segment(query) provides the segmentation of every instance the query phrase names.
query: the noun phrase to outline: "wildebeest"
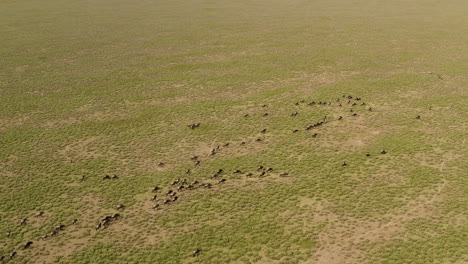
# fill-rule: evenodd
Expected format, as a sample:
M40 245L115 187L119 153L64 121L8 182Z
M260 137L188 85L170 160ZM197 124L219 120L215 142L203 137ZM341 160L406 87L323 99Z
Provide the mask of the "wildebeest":
M285 173L281 173L280 176L284 177L289 175L289 173L283 172Z
M268 113L264 113L263 116L264 117L268 116L269 114Z
M199 255L202 250L198 248L196 249L192 252L192 257L194 257L198 255Z
M226 179L222 179L218 181L218 183L222 183L226 182Z
M23 245L23 249L27 249L34 243L31 241L29 241Z
M197 160L198 158L198 156L193 156L192 155L191 160Z
M26 225L27 224L28 218L24 218L20 221L20 225Z
M383 149L382 151L381 149L381 154L386 154L387 152Z
M157 195L155 195L149 200L154 201L157 199Z
M157 186L153 188L152 191L152 192L156 192L161 189L161 188Z
M120 204L119 205L118 204L116 208L119 210L122 210L126 207L124 205Z
M239 170L236 170L232 173L235 174L240 174L243 172Z
M421 116L419 115L415 118L417 119L421 119Z
M9 257L10 259L10 260L14 258L17 254L16 250L15 252L12 252Z
M259 142L263 140L260 138L258 138L254 141Z
M41 211L39 212L34 216L39 217L40 217L44 215L44 213L45 212Z
M160 205L159 204L155 204L153 207L153 209L159 209L160 207Z
M76 224L78 221L78 219L74 219L72 222L72 225Z
M261 129L261 133L264 133L262 134L266 133L267 129L263 129L262 131Z
M369 152L367 152L366 155L367 157L371 156Z
M295 112L290 115L293 116L293 117L298 115L298 112Z
M298 129L294 129L293 132L294 133L296 133L300 131Z
M188 125L189 128L194 129L199 127L200 125L200 123L196 123Z
M107 180L112 178L108 175L105 175L103 178L103 180Z
M166 199L164 202L164 204L169 204L171 201L172 200Z
M112 179L118 179L119 178L115 173L112 177Z
M164 167L165 165L165 163L161 162L159 162L158 165L160 167Z
M348 163L344 162L343 161L342 166L347 166L347 164Z

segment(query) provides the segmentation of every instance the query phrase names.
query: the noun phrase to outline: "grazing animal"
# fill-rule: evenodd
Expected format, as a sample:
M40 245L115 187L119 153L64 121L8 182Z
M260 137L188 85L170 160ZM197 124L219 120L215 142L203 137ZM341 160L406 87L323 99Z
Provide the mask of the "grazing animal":
M421 119L421 116L419 115L415 118L417 119Z
M168 190L166 193L166 195L169 195L174 192L172 190Z
M370 108L369 106L368 111L372 111L373 110L371 106Z
M39 212L34 216L39 217L41 217L45 214L43 213L45 212L41 211Z
M283 172L285 173L281 173L280 176L284 177L289 175L289 173Z
M313 101L307 104L311 106L317 104Z
M176 189L179 191L183 190L185 188L182 184L182 186L180 186Z
M168 204L172 201L167 199L166 199L164 202L164 204Z
M191 184L195 185L199 183L200 182L196 180Z
M263 140L260 138L258 138L254 141L259 142Z
M200 123L195 123L187 126L190 127L188 128L194 129L199 127L200 125Z
M4 262L3 261L5 258L5 256L0 256L0 262Z
M155 195L149 200L154 201L157 199L157 195Z
M55 229L55 230L59 231L59 230L63 231L65 229L65 225L58 225L60 226L56 226Z
M202 161L197 160L195 164L195 166L200 166L201 162Z
M267 173L265 171L261 172L262 173L258 176L261 177L262 177Z
M240 143L240 145L245 145L247 143L243 141L243 142Z
M337 105L340 107L342 107L342 104L340 103Z
M99 222L98 224L95 228L95 230L99 230L102 226L101 222L100 224Z
M339 116L338 120L342 120L344 118L341 116Z
M230 144L231 143L226 143L222 146L224 147L228 147Z
M168 196L174 197L177 193L178 192L173 192Z
M53 230L50 234L50 236L54 236L58 234L58 231L57 230Z
M173 181L171 185L173 186L178 184L180 182L180 178L176 179L178 180Z
M272 169L271 167L267 169L266 172L270 172L273 171L273 167Z
M31 241L29 241L23 245L23 249L27 249L34 243Z
M218 183L222 183L226 182L226 179L222 179L218 181Z
M103 178L103 180L107 180L112 178L108 175L105 175Z
M114 174L112 177L112 179L118 179L119 177L118 176Z
M118 211L119 210L122 210L126 207L124 205L120 204L117 206Z
M74 219L72 222L72 225L75 225L78 221L78 219Z
M191 160L197 160L198 158L198 156L193 156L192 155Z
M319 135L316 133L315 133L311 136L314 138L315 138Z
M193 185L189 185L188 184L187 189L191 190L195 188L194 187Z
M262 107L267 107L267 105L265 104L263 104Z
M26 225L27 224L28 218L24 218L20 221L20 225Z
M8 234L6 235L8 239L9 238L11 237L11 232L10 231L6 233Z
M245 114L244 117L250 117L250 115L249 114Z
M293 116L293 117L298 115L298 112L295 112L290 115Z
M172 201L174 202L178 200L178 196L173 197L173 200Z
M116 219L120 218L120 214L118 213L116 213L111 216L112 219Z
M152 192L156 192L161 189L161 188L157 186L153 188L152 191Z
M190 168L189 170L188 168L185 173L188 174L192 173L191 172Z
M253 176L253 173L247 173L246 176L249 177Z
M155 204L153 207L153 209L157 210L158 208L159 210L160 206L159 204Z
M45 235L43 236L42 237L43 241L44 240L50 237L48 236L50 235Z
M159 162L157 166L162 167L166 166L165 165L163 162Z
M367 157L371 156L369 152L367 152L366 155Z
M382 149L381 154L386 154L387 153L384 149L383 151Z
M347 166L347 164L348 163L344 162L343 161L342 166Z
M85 178L84 174L81 178L80 182L86 181L85 180L86 176Z
M199 255L202 250L198 248L196 249L192 252L192 257L195 257Z
M264 117L268 116L269 114L268 113L264 113L263 116Z
M357 113L353 113L352 116L357 116L358 114Z
M257 169L257 171L260 171L264 169L264 166L259 166Z
M235 174L240 174L243 172L239 170L236 170L232 173Z
M17 254L16 250L15 252L12 252L9 257L10 259L10 260L14 258Z
M298 129L294 129L293 132L294 133L296 133L300 131Z
M265 134L267 130L268 129L264 129L260 132L263 134Z

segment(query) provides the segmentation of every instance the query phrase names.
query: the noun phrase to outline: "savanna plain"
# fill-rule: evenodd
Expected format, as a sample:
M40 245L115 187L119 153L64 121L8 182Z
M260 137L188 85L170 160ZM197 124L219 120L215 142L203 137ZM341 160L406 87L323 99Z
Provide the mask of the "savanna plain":
M223 0L0 0L0 263L256 263L261 264L292 263L468 263L468 157L468 0Z

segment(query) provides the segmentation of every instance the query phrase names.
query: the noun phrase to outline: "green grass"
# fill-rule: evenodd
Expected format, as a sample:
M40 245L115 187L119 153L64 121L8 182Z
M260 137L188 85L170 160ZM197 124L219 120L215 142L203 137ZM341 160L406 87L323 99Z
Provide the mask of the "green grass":
M23 1L0 0L0 234L12 233L0 239L0 257L17 250L16 262L25 263L461 263L468 261L466 253L466 163L468 58L467 5L463 0L358 1L265 1L159 1ZM178 177L213 183L213 188L181 192L177 202L158 211L151 210L152 187L171 188L170 183ZM93 229L102 217L117 212L118 204L125 204L121 219L98 233ZM342 95L361 97L366 106L350 106ZM222 167L226 184L218 184L209 177ZM321 120L326 114L330 121L310 132L304 128ZM61 224L68 226L56 236L40 240ZM262 178L256 170L259 165L275 169ZM229 142L230 146L209 157L211 149ZM307 105L311 100L332 102L332 106ZM119 180L101 180L105 174L118 174ZM193 155L201 156L201 165L194 168ZM20 249L29 240L35 242L29 250ZM191 130L186 125L201 122L201 127ZM196 248L203 249L198 257L190 256ZM26 216L30 222L24 227L18 223ZM44 217L33 217L39 211L45 211ZM289 172L289 177L279 177L281 172ZM231 174L239 168L244 174ZM78 224L69 225L76 217Z

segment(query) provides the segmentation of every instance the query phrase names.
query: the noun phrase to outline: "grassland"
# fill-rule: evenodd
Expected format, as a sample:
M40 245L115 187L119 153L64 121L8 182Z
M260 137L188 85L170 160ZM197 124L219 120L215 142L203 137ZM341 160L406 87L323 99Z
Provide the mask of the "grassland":
M183 0L108 1L35 0L27 1L0 0L0 255L5 263L428 263L468 263L467 215L468 35L468 1L459 0L357 0L219 1ZM199 187L179 192L179 200L162 206L163 194L177 178L214 184L212 188ZM94 230L101 218L117 212L122 216L104 229ZM326 117L326 123L307 132L304 128ZM150 200L154 186L163 187L156 202ZM61 224L66 226L57 235L43 238ZM257 166L273 167L273 171L261 176ZM225 171L218 179L210 179L219 168ZM103 180L105 174L118 175L119 179ZM332 103L328 105L307 105L310 101ZM194 130L186 126L194 122L202 124ZM21 249L28 240L34 242L29 249ZM218 146L222 148L213 156L209 152ZM200 156L199 167L190 157ZM202 250L195 258L191 254L197 248ZM27 225L19 225L22 218L28 218ZM155 203L162 204L158 211L152 208ZM12 251L18 254L9 261Z

